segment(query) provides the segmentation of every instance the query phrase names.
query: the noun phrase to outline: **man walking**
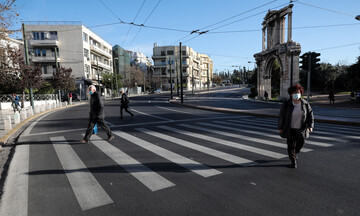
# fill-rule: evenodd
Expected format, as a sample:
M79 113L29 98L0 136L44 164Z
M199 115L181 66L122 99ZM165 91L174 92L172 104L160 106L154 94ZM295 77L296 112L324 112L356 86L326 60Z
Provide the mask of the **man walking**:
M92 86L89 86L89 92L91 96L90 101L90 106L89 121L85 136L83 140L81 140L81 143L89 143L90 138L93 130L96 123L100 126L106 131L108 138L108 140L112 140L115 138L112 134L110 129L107 125L104 120L104 104L103 100L100 95L96 92L96 88L94 85L90 85Z
M124 90L121 90L121 96L120 103L121 101L120 110L120 119L123 119L123 109L130 114L133 119L134 114L132 113L128 110L129 106L128 103L129 105L129 100L127 96L124 92Z

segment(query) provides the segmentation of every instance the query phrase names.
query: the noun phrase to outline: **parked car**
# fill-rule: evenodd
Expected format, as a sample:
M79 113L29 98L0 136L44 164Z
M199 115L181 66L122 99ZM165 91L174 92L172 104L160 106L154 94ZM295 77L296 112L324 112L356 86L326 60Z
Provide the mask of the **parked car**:
M156 93L161 93L161 89L157 89L153 92Z

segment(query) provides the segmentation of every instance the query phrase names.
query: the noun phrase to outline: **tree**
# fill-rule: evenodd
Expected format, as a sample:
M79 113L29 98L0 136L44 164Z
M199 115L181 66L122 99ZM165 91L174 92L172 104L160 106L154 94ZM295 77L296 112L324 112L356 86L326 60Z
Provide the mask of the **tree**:
M350 86L350 90L352 90L356 91L360 90L360 57L358 57L358 61L354 64L350 66L349 67L347 71L348 71L348 83L347 81L349 88Z
M101 82L105 87L110 89L113 88L115 90L122 87L121 80L122 80L122 76L118 74L112 74L104 73L103 75L102 73L102 78L103 78Z
M17 0L0 0L0 38L4 38L8 33L13 33L9 31L8 28L12 26L17 19L16 19L19 15L20 14L16 13L16 8L15 1Z
M223 79L222 78L222 77L216 74L213 75L213 81L212 79L213 83L214 83L218 85L220 85L221 84Z
M72 69L70 68L66 68L62 67L56 72L54 72L50 82L51 82L52 85L54 89L60 90L71 91L76 89L75 80L73 75L72 74Z

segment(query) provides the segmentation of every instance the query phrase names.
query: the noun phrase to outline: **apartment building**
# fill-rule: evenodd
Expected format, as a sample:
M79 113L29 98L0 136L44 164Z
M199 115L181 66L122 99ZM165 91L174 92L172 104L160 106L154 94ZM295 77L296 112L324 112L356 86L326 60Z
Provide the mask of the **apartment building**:
M23 42L19 40L11 38L6 35L0 35L0 70L2 70L5 66L9 64L9 58L7 50L8 48L13 49L19 50L23 50Z
M208 80L210 86L212 82L213 72L213 62L207 55L195 52L191 47L185 46L181 46L182 58L182 71L180 71L180 46L157 46L155 42L153 49L154 71L154 77L158 79L160 83L158 85L161 89L166 90L170 89L170 84L172 79L173 86L180 86L180 72L182 72L183 82L183 87L188 90L193 88L198 89L207 87Z
M30 63L41 67L44 79L49 79L56 70L56 66L60 67L71 68L77 84L79 93L81 93L83 99L89 97L87 87L91 84L96 85L98 89L105 96L111 96L111 91L103 86L101 82L103 73L113 73L112 62L112 46L98 35L78 22L25 22L28 43L30 56Z

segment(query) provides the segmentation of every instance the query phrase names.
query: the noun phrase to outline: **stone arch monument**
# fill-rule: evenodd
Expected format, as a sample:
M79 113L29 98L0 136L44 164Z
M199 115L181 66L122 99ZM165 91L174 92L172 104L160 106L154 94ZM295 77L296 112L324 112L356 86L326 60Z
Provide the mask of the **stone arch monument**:
M278 98L282 100L289 97L287 91L290 85L295 84L299 82L299 57L301 50L301 46L292 40L292 4L279 10L269 10L264 18L262 32L262 52L254 54L258 68L257 77L257 89L259 98L264 100L264 93L267 92L270 99L272 96L272 87L274 86L274 82L279 83ZM272 70L275 59L278 63L280 68L279 74L272 74ZM285 43L285 24L287 20L287 40ZM279 80L274 80L275 77L281 79Z

